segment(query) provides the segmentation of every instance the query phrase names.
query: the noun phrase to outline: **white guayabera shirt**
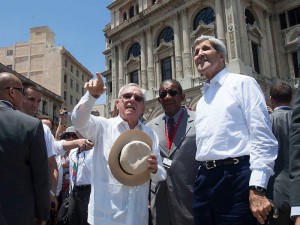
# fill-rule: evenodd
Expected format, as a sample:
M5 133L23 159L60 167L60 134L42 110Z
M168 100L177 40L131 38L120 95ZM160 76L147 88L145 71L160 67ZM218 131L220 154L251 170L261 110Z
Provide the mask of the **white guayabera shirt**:
M91 115L91 111L96 99L87 92L80 101L73 111L72 118L72 122L74 126L82 135L91 140L94 144L94 149L91 179L91 191L90 200L88 208L88 223L98 225L98 224L113 225L148 225L148 203L149 181L139 186L126 186L118 182L113 176L108 165L108 159L109 153L113 144L120 134L129 129L128 123L118 116L117 117L108 119ZM151 137L153 142L152 151L157 157L158 161L158 170L156 174L151 174L151 179L156 182L166 179L166 172L163 167L159 151L158 137L152 130L139 122L135 129L142 130ZM81 105L79 110L78 105Z

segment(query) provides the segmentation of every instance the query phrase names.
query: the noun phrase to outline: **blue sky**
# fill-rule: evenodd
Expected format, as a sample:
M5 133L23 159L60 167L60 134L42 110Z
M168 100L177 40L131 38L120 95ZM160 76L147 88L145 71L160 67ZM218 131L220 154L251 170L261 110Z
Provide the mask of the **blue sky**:
M33 27L44 26L48 26L55 34L55 46L62 45L80 62L90 71L94 74L98 71L102 73L105 69L105 59L102 53L105 49L105 40L103 30L110 21L111 17L110 12L106 7L114 1L110 0L50 0L3 0L1 2L0 25L0 47L11 46L18 42L25 42L29 41L29 29ZM103 95L96 103L105 103L105 96Z

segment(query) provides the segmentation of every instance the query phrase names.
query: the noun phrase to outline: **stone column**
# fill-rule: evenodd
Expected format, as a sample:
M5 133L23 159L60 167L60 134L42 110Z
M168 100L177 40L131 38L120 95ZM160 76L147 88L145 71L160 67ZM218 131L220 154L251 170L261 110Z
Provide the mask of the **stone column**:
M140 39L141 47L141 78L141 82L138 83L141 83L141 87L146 90L148 89L147 84L148 83L147 76L146 59L145 55L146 49L145 39L144 36L144 32L142 31Z
M180 39L181 33L179 27L179 23L178 16L176 13L173 17L174 24L173 22L174 30L174 36L175 60L175 69L173 66L173 70L175 73L175 77L173 72L172 78L181 80L183 78L182 69L182 61L180 43Z
M223 0L215 0L215 10L216 22L216 26L217 38L221 40L224 44L226 40L225 38L224 25L223 20L224 22L224 16L223 11L224 7L222 6Z
M275 80L277 77L275 61L274 51L273 46L272 35L270 25L270 20L269 20L271 13L270 11L265 11L264 14L266 25L266 32L267 46L268 58L269 63L265 64L270 66L270 73L272 80Z
M118 46L118 70L119 80L118 78L119 86L119 90L124 84L124 77L123 62L124 58L123 53L123 47L121 41L120 44Z
M182 24L183 46L183 66L184 72L183 76L185 77L188 76L192 76L192 65L191 50L189 34L189 28L187 16L186 11L186 9L184 9L181 13Z
M112 76L111 74L112 78L112 99L118 98L117 97L118 87L117 82L118 84L117 80L118 80L116 73L116 62L117 50L115 45L114 44L111 48L112 56L112 66L111 70Z
M148 59L147 67L148 89L151 90L155 88L155 85L154 80L155 82L154 75L155 77L154 69L153 56L153 44L151 28L149 26L146 30L147 44L147 61Z

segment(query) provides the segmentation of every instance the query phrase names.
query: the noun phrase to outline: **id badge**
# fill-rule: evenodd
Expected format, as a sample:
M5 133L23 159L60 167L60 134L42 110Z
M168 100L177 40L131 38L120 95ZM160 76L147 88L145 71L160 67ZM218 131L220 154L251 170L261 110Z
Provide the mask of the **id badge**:
M170 168L172 163L172 160L168 159L169 158L164 158L163 160L163 164L166 168Z

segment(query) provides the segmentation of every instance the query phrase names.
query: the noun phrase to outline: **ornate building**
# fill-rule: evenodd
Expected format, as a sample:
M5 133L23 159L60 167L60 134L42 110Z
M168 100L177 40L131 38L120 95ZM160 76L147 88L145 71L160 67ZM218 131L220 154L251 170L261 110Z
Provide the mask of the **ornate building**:
M172 78L180 81L186 94L185 104L194 109L201 95L201 87L204 80L194 66L191 50L191 45L199 35L212 35L222 40L227 47L228 53L226 63L230 71L245 74L253 77L258 81L268 100L268 95L271 84L281 81L286 82L294 87L298 86L299 72L297 68L297 38L300 34L300 1L288 0L203 0L119 0L115 0L107 7L111 12L111 23L106 26L104 30L106 37L106 50L104 54L106 58L106 71L102 73L106 78L107 86L107 115L111 114L114 108L114 101L121 86L126 83L135 82L146 90L146 108L144 116L147 121L163 112L157 100L159 84L165 79Z

